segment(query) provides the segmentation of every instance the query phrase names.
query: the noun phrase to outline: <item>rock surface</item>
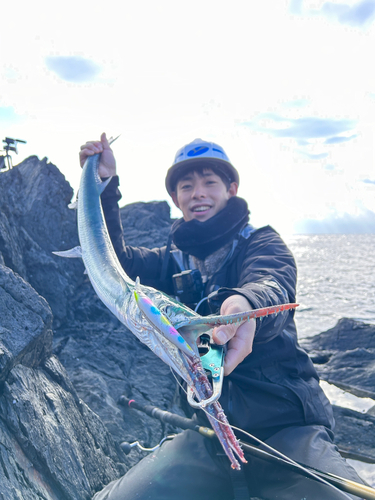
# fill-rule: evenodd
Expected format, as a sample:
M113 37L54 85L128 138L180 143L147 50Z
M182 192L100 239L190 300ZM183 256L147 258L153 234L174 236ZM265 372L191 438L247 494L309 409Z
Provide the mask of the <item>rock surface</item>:
M58 499L77 500L89 498L111 480L120 476L143 456L135 451L125 457L119 446L120 442L138 440L147 446L153 446L169 431L164 424L138 412L118 405L117 401L122 394L142 402L154 404L164 409L181 413L175 393L176 383L168 367L133 336L100 302L83 272L83 264L77 259L62 259L53 255L52 251L70 248L78 245L75 212L66 208L74 193L55 165L31 156L18 166L0 176L0 499ZM336 384L374 393L374 341L366 325L347 322L338 323L336 332L329 331L305 344L323 378ZM120 210L127 244L152 248L166 243L171 223L168 204L163 202L129 204ZM339 424L353 425L353 416L335 410ZM372 419L363 418L356 428L356 436L373 424ZM351 431L347 426L337 433L342 445ZM369 442L369 446L360 449L369 454L375 445Z
M1 308L0 331L0 480L1 487L0 498L9 499L90 499L94 492L124 471L124 456L99 418L79 397L61 363L52 353L52 313L45 299L18 275L5 266L0 266L0 304Z
M375 325L368 324L350 319L344 318L339 320L335 327L314 337L304 340L302 345L309 353L321 377L328 382L351 392L360 397L369 397L375 400Z
M34 156L27 159L15 168L0 175L0 252L4 264L16 272L47 300L53 312L55 324L68 321L71 317L70 303L78 282L82 279L82 264L73 258L66 262L52 255L52 251L58 250L69 244L76 246L78 241L74 211L68 210L67 206L73 196L73 191L57 168L45 159L40 161Z
M300 343L308 352L314 363L320 377L324 380L358 397L367 397L375 400L375 325L368 324L351 319L343 318L331 329L316 336L304 340ZM355 411L338 407L333 408L336 421L335 436L336 442L340 448L369 456L375 461L375 406L364 415Z
M148 417L117 405L118 398L124 393L141 401L153 402L166 409L178 409L174 407L175 382L169 368L135 338L102 304L91 287L81 261L56 257L51 251L70 248L78 244L75 212L67 208L74 192L55 166L31 156L18 166L0 176L0 467L1 499L86 499L110 481L120 476L143 455L135 451L128 458L118 446L121 441L139 439L143 444L153 446L164 436L165 425ZM128 243L152 247L166 242L171 222L167 202L133 204L123 209L124 229Z

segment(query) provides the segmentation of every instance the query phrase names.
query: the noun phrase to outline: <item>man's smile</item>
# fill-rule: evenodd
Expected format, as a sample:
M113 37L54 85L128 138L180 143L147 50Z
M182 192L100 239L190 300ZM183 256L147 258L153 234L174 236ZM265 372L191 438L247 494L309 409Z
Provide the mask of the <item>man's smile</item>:
M196 213L208 211L211 207L212 206L208 205L204 204L206 205L197 205L192 207L191 210L192 212Z

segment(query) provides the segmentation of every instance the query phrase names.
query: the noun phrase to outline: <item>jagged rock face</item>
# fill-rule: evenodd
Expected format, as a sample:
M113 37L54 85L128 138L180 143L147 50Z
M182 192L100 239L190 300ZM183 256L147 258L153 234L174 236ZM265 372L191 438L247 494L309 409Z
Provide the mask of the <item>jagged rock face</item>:
M78 244L75 212L67 208L73 191L55 166L31 157L14 169L0 175L0 410L0 475L1 493L8 499L68 499L77 500L89 498L111 480L119 477L143 456L135 451L127 458L118 446L122 440L140 440L143 444L152 446L164 436L165 425L146 416L117 405L118 398L124 393L139 400L155 403L165 409L172 409L175 395L175 382L168 367L132 335L106 308L97 297L84 271L83 263L77 259L63 259L53 255L51 251L71 248ZM129 244L153 247L166 242L171 222L167 202L157 202L150 204L134 204L121 210L126 240Z
M11 170L0 174L0 251L4 264L15 271L34 287L48 302L53 311L55 323L60 324L70 319L70 300L79 281L82 277L83 267L80 262L73 260L65 263L51 253L55 250L59 250L67 245L77 246L78 242L75 213L66 207L74 194L64 177L54 165L47 163L46 159L39 161L37 157L33 156Z
M320 377L324 380L341 388L359 397L369 397L375 400L375 325L367 324L347 318L343 318L332 328L316 336L303 340L302 344L312 359ZM335 441L340 449L363 454L375 461L375 406L365 415L355 411L344 408L334 407L334 414L336 422L335 433Z
M6 441L1 443L7 448L6 457L2 459L3 468L0 472L2 490L10 492L5 498L17 498L13 495L16 488L27 490L27 496L22 493L22 498L88 499L105 484L116 478L125 469L117 463L121 460L110 435L98 417L80 400L71 384L63 367L55 357L50 357L40 367L32 369L18 364L10 373L0 400L0 409L3 423L0 429ZM21 472L24 479L20 485L16 472Z
M52 353L52 313L45 299L37 295L30 285L14 274L9 268L0 265L0 299L1 309L0 332L0 384L5 381L11 369L19 363L29 367L34 367Z
M123 473L126 459L97 415L81 400L58 359L52 355L52 314L46 300L18 275L5 266L0 266L0 422L0 473L1 497L8 499L89 499L100 488Z
M80 307L79 295L82 302L87 289L87 278L84 274L84 267L80 259L63 259L52 254L53 251L69 249L79 244L75 211L67 208L73 196L73 190L59 170L45 159L41 161L33 155L13 169L0 174L0 262L12 269L26 280L41 295L45 298L52 309L55 327L68 324L75 319L76 308L81 309L78 313L81 319L92 319L93 312L90 303ZM166 243L171 223L169 206L165 201L151 203L134 203L123 208L121 214L126 240L128 244L152 248ZM93 293L89 293L89 300L97 303L97 313L105 310ZM111 316L104 311L105 320Z
M343 317L333 328L314 337L303 340L303 347L309 352L321 378L344 389L350 388L352 394L356 392L358 396L375 398L375 325L368 324Z
M142 203L140 202L127 205L121 208L121 219L124 230L125 237L127 245L138 246L142 246L148 248L163 247L161 246L166 245L172 221L170 217L170 208L167 202L158 202Z

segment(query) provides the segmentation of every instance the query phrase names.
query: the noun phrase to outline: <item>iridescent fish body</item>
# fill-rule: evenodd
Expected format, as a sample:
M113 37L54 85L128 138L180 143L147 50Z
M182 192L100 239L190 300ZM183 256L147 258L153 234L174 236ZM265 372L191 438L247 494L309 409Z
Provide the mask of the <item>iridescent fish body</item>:
M193 390L197 401L203 402L211 397L212 389L201 363L196 342L201 333L210 333L214 326L238 321L242 322L254 317L258 317L288 309L297 305L291 304L229 316L216 316L202 317L187 307L155 289L134 283L127 275L121 265L113 248L106 224L100 200L100 196L109 181L103 182L98 175L99 154L88 158L82 171L77 208L78 212L78 228L80 247L56 254L65 257L81 257L92 285L101 300L123 324L178 374L182 377ZM218 401L205 407L210 422L231 462L233 468L239 469L240 466L234 454L243 462L247 462Z

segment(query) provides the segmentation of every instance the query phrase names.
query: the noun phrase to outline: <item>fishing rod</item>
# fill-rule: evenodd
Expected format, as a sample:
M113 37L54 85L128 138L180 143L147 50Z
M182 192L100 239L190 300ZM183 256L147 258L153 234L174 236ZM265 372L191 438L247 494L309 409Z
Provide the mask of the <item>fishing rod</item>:
M256 457L275 465L279 465L287 469L313 480L318 481L322 480L328 482L333 486L344 492L355 495L366 500L375 500L375 489L348 479L338 476L334 474L325 472L303 465L295 464L272 454L255 446L240 440L240 444L244 451ZM123 395L119 399L118 404L141 411L151 417L180 428L193 430L210 439L218 439L213 430L198 424L193 420L161 409L155 406L138 404L134 399L130 399ZM131 444L123 442L121 446L127 454L137 442ZM166 440L172 439L172 436L167 436L160 444ZM146 451L151 451L151 449L140 447ZM157 447L152 448L152 450L156 449Z

